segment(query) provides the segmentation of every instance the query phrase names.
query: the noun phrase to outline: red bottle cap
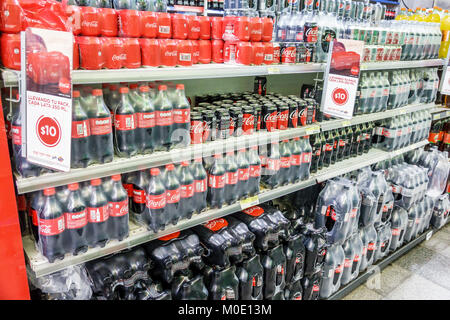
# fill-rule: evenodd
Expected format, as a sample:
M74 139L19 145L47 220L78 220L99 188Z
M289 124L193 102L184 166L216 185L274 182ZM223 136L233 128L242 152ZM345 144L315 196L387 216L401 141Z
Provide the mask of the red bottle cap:
M160 172L159 168L151 168L150 171L151 175L154 176L159 175L160 173Z
M117 175L114 175L111 177L113 181L121 181L121 175L119 174L115 174Z
M194 162L195 161L197 163L201 163L202 162L202 158L195 158Z
M97 179L99 178L95 179L92 179L90 182L91 185L93 186L97 186L101 184L101 179Z
M185 167L189 165L189 161L183 161L182 163L181 161L181 166L184 166Z
M74 90L76 91L73 91L73 98L77 98L80 97L80 92L78 90Z
M159 91L163 91L167 90L167 86L165 85L160 85L158 88Z
M102 90L103 89L94 89L92 92L93 95L96 96L101 96L103 95Z
M174 165L172 164L167 164L165 167L166 169L170 171L174 170Z
M129 88L130 86L130 89L137 89L139 85L135 83L131 84L130 84Z
M110 90L116 91L118 88L116 84L111 84L109 87Z
M129 91L128 87L120 87L119 92L119 93L123 94L124 93L128 93Z
M283 142L286 143L284 142L288 142L290 141L286 139L281 141Z
M185 89L184 84L177 84L176 87L176 89L183 90Z
M139 88L140 92L149 92L149 87L147 86L142 86Z
M71 191L73 191L78 190L79 186L79 184L77 183L72 183L68 185L68 189Z
M55 193L55 188L51 187L53 188L47 188L43 190L44 195L47 196L54 195Z

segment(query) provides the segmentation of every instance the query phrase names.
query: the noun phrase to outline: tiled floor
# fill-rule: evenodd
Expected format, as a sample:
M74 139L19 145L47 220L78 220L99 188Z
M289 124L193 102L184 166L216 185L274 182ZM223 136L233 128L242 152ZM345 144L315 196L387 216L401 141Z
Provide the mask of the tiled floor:
M441 299L450 300L450 223L434 234L429 241L425 241L402 257L386 268L378 275L371 277L367 282L356 289L344 298L344 300L436 300Z

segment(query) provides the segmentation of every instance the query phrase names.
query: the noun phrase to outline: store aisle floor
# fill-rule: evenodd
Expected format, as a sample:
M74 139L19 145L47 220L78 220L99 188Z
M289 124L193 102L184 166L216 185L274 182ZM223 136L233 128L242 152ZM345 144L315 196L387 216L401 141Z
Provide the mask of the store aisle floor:
M450 300L450 223L446 226L434 234L429 241L425 241L389 266L380 273L373 276L365 283L345 297L344 300L440 300L438 299Z

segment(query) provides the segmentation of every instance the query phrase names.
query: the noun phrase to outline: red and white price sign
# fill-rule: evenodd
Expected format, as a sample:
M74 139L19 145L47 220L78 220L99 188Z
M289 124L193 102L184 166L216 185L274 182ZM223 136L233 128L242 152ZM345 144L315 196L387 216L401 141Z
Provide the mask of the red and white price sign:
M62 171L69 171L71 160L72 105L71 78L73 47L73 35L68 32L64 32L33 28L28 28L25 34L26 47L31 46L37 49L32 52L25 52L22 57L26 65L22 74L25 90L25 108L26 138L21 141L26 141L26 158L31 162L44 167Z
M327 67L324 79L324 88L322 96L321 112L340 118L351 119L353 114L354 104L356 98L359 78L361 57L363 52L364 45L363 41L340 39L335 39L331 44L331 49L329 54Z

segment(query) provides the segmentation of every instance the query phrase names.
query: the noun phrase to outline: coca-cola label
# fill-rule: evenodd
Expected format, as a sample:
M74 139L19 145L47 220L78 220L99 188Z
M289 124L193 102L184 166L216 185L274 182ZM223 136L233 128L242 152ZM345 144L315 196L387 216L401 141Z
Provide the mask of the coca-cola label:
M282 130L287 129L288 125L288 122L289 110L284 110L286 111L279 112L278 115L277 125L277 129Z
M88 120L83 120L81 121L72 121L72 138L84 138L89 136L89 127Z
M12 134L12 140L13 144L18 145L22 145L22 140L21 127L19 126L12 126L11 130Z
M145 190L137 189L133 189L133 202L136 203L141 204L145 204L146 202L146 194Z
M173 124L173 117L172 110L167 110L163 111L155 111L155 120L156 126L169 126Z
M127 184L123 184L124 189L126 190L129 198L132 198L133 196L133 185L128 183Z
M68 212L64 213L65 221L65 228L68 229L76 229L81 228L87 225L88 219L87 211L85 208L84 210L77 212Z
M225 184L226 176L225 174L221 175L209 175L208 178L208 187L211 188L223 188Z
M227 172L226 175L226 184L229 185L233 185L237 183L238 179L238 171L233 171L235 172Z
M359 255L355 255L353 260L354 262L358 262L360 260L360 256Z
M280 167L280 159L276 159L268 158L267 160L267 164L266 166L268 170L277 171L279 171Z
M128 114L124 115L120 114L116 114L115 116L115 120L114 124L116 130L125 131L132 130L136 129L136 118L135 114Z
M254 124L255 119L253 114L245 113L243 115L243 120L242 129L245 134L253 134Z
M186 109L173 109L173 122L178 124L182 124L189 123L190 121L190 109L188 108Z
M251 178L256 178L260 176L261 174L261 165L250 165L250 172L249 174Z
M305 24L304 29L304 42L311 43L316 43L318 38L318 28L317 24Z
M65 229L65 222L64 215L61 215L60 217L52 219L44 219L40 218L39 221L39 234L43 236L53 236L62 233Z
M207 188L207 178L200 180L196 180L194 181L194 185L195 193L201 193L206 192Z
M111 217L120 217L128 214L129 212L128 203L128 199L124 199L124 200L117 202L109 202L110 214Z
M89 121L90 131L91 135L103 135L110 134L112 131L112 124L111 117L107 117L109 118L93 118L89 119Z
M228 226L228 221L223 218L219 218L210 221L204 224L204 228L205 227L214 232L215 232L227 226Z
M241 211L245 213L248 215L252 216L257 217L264 213L264 209L258 206L253 206L255 207L251 207L243 210Z
M240 168L238 171L238 180L241 181L247 181L249 178L250 170L249 166L248 168Z
M32 223L34 226L38 226L38 217L37 210L33 209L31 209L30 212L32 219Z
M166 203L169 204L175 204L179 202L180 200L181 195L180 188L176 188L178 189L170 190L166 190Z
M392 229L391 232L393 236L399 236L401 232L401 230L399 229Z
M367 249L367 250L371 251L375 250L376 246L375 248L375 243L373 242L369 242Z
M339 273L338 274L342 272L343 271L343 267L345 266L341 265L338 265L335 270L335 273Z
M278 114L275 110L274 112L265 115L263 120L265 124L266 129L270 132L276 129L277 126Z
M300 166L301 162L301 155L299 154L294 154L292 155L291 156L291 166Z
M344 267L346 268L350 268L352 265L352 260L350 259L345 259L344 263Z
M146 204L147 208L152 209L161 209L165 207L166 203L166 195L167 194L163 193L159 195L153 195L151 194L147 195L147 200Z
M188 198L193 197L194 193L194 183L192 183L188 185L182 185L181 188L181 198Z
M312 153L310 152L306 152L302 154L302 163L310 163L311 161Z
M175 232L171 234L158 238L158 240L164 241L168 241L179 237L180 233L180 231L176 231L178 232Z
M191 143L194 144L199 144L203 142L203 121L191 121L190 129Z
M315 292L319 292L320 288L319 285L314 284L312 288L312 291Z
M328 152L331 152L333 149L333 145L327 143L326 145L325 143L325 146L324 150Z
M289 168L290 166L290 157L281 157L280 162L280 168Z
M339 147L345 147L345 140L340 139L339 142Z
M153 112L147 112L143 113L137 113L137 127L140 128L151 128L155 126L155 113Z
M81 27L86 28L98 28L99 26L99 22L95 20L93 21L89 21L83 20L81 23Z
M294 46L287 46L283 48L281 52L281 62L285 64L292 64L296 62L296 47Z
M88 207L88 215L89 223L98 223L105 222L109 217L109 215L108 204L104 205L105 206L94 208Z

